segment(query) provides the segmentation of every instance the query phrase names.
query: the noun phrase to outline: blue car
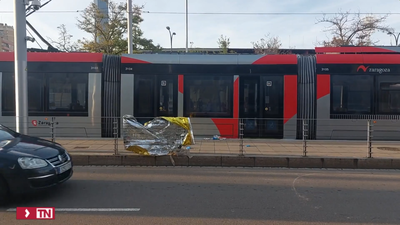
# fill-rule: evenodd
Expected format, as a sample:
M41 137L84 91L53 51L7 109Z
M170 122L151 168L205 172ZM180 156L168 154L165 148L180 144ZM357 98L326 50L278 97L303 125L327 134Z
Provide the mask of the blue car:
M55 186L69 180L73 174L73 164L70 156L66 150L59 144L43 139L29 136L18 133L0 124L0 204L6 202L10 195L17 195L29 193L39 190Z

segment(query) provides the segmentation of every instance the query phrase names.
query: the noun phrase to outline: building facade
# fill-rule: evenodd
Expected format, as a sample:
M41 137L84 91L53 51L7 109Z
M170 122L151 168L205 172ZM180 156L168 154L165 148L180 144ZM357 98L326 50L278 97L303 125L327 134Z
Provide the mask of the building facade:
M0 23L0 52L13 52L14 50L14 29L12 26L8 26L7 24Z
M101 23L104 28L106 23L107 25L108 23L108 17L107 15L109 14L108 9L108 0L94 0L95 5L97 6L100 11L101 12L106 16L99 22ZM101 42L102 41L101 36L102 35L96 35L96 40L97 42Z

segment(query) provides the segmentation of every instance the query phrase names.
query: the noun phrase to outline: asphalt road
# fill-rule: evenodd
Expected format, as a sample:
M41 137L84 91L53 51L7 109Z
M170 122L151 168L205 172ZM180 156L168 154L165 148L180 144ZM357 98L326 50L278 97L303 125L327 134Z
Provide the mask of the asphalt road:
M75 167L75 173L72 179L56 189L17 200L0 209L0 224L94 224L98 225L123 224L226 224L350 224L400 224L400 171L333 170L246 168L206 168L128 167ZM7 212L6 209L21 207L53 207L57 209L74 208L112 209L133 208L138 211L122 212L55 212L56 219L52 221L16 221L16 212Z

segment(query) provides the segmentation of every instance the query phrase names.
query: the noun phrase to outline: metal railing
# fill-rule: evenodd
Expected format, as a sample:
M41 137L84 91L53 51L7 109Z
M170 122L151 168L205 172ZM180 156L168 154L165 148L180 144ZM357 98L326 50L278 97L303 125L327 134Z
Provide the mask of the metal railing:
M244 142L243 138L244 134L244 124L243 119L239 119L239 135L240 143L239 156L244 156Z
M250 155L301 156L305 157L328 156L365 157L369 158L378 157L400 158L400 120L382 120L360 119L356 120L334 119L315 120L307 119L294 119L286 120L282 119L226 118L215 119L203 118L191 118L191 123L196 140L196 144L190 147L190 152L213 154L232 154L241 156ZM30 117L29 124L29 135L46 138L54 142L59 142L72 152L111 152L115 155L131 153L125 150L123 140L122 118L59 117ZM14 118L1 117L0 123L12 129L16 128ZM136 119L146 121L144 118Z
M303 156L306 157L307 155L307 146L308 130L309 132L308 127L308 125L307 120L303 120L302 123L302 129L303 127L302 131L304 132L302 132L303 148Z

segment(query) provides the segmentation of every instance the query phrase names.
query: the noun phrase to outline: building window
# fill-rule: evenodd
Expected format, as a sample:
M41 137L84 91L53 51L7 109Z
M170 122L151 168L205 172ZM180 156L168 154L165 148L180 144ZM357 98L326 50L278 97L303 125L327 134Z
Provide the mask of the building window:
M396 76L379 76L378 79L378 88L379 92L378 103L378 113L381 114L399 114L400 112L400 79Z
M185 88L184 92L185 100L185 116L198 117L232 117L232 100L233 76L185 76L185 82L184 84Z
M373 90L373 77L368 75L331 75L331 114L372 114Z

